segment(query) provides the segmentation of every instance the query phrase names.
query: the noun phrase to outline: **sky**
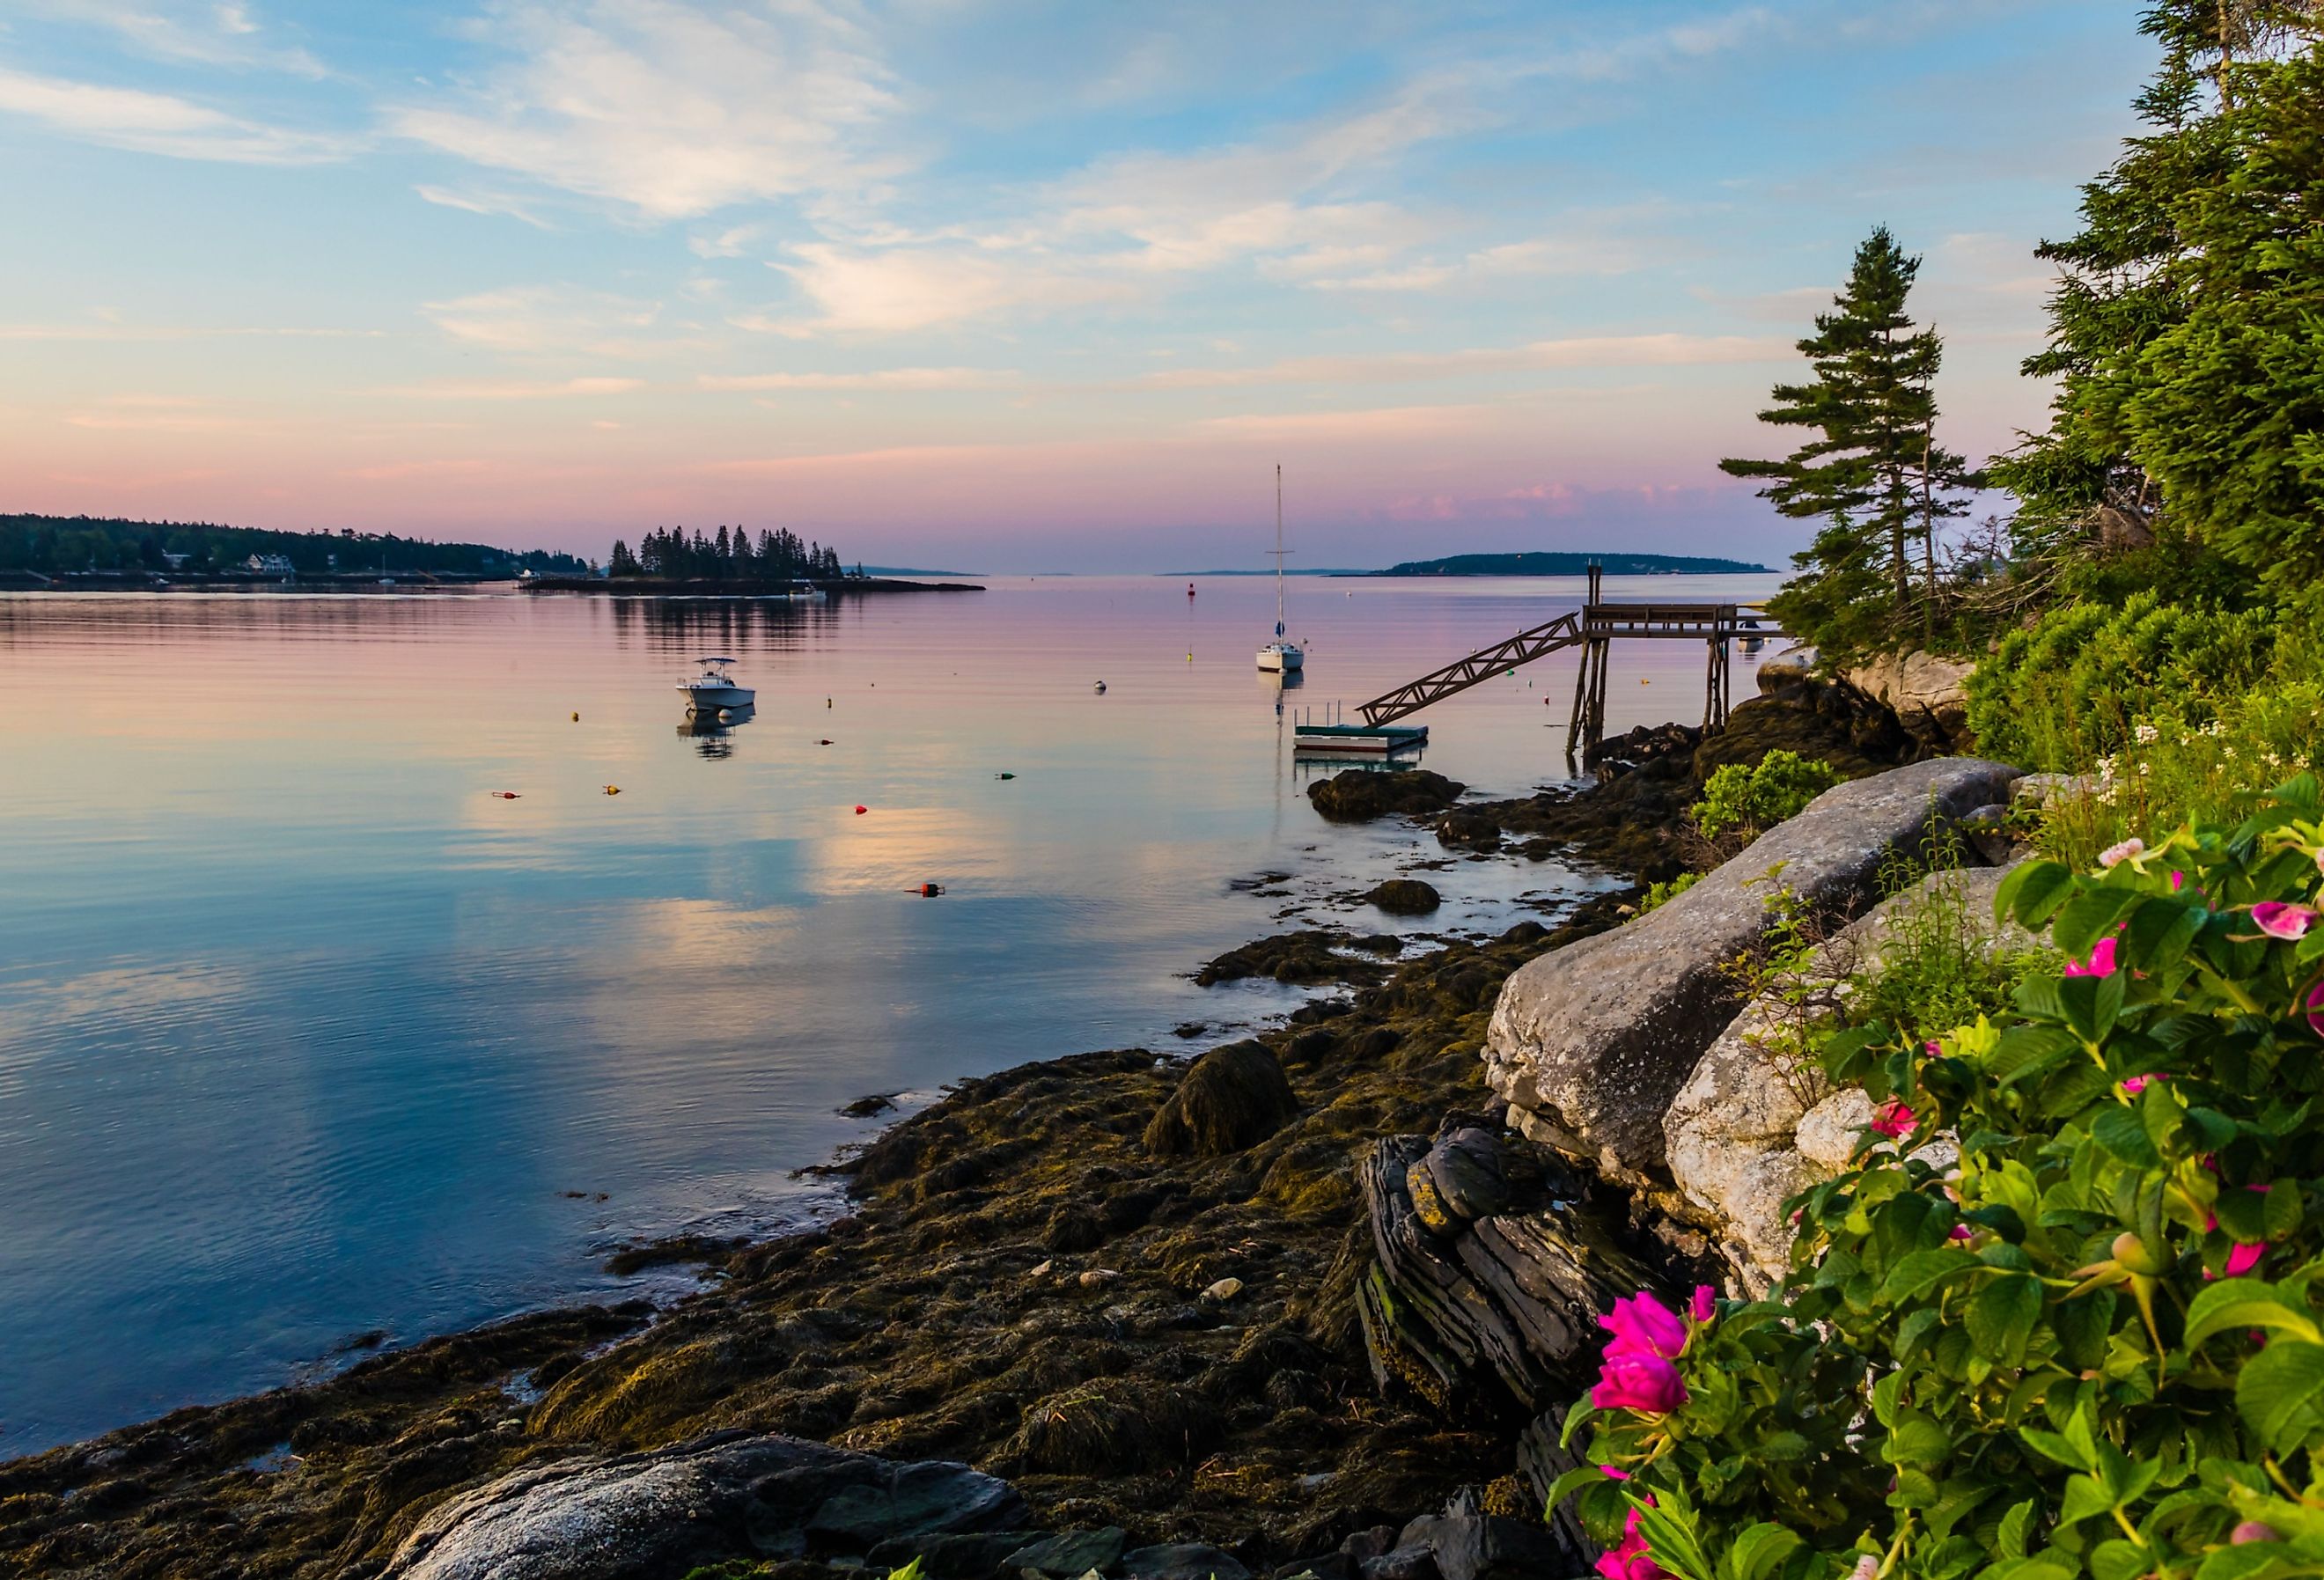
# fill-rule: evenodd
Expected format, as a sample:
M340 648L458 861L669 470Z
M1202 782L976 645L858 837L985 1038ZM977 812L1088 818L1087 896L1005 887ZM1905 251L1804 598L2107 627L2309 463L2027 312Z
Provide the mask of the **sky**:
M1947 336L1941 440L1976 457L2040 425L2048 393L2015 367L2040 342L2050 275L2033 245L2071 230L2078 185L2109 163L2152 57L2127 0L5 0L0 43L0 509L413 533L596 554L657 524L786 526L869 562L984 570L1156 571L1267 565L1279 463L1295 566L1368 566L1466 551L1605 549L1780 559L1806 538L1715 463L1790 448L1753 415L1876 223L1925 259L1914 306Z

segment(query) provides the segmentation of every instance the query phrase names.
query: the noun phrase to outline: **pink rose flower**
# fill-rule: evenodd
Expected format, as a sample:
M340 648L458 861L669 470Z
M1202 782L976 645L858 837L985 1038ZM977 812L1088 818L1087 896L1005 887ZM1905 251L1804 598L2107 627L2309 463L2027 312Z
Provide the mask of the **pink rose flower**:
M1591 1393L1591 1405L1598 1409L1623 1409L1655 1415L1666 1414L1684 1404L1688 1397L1682 1376L1669 1360L1651 1354L1609 1354L1603 1360L1600 1375Z
M1716 1314L1717 1291L1711 1285L1696 1285L1691 1298L1691 1311L1693 1321L1698 1325L1707 1324L1712 1320Z
M2312 1030L2324 1037L2324 980L2320 980L2309 992L2304 1001L2307 1021Z
M1948 1231L1948 1239L1956 1242L1965 1242L1973 1238L1974 1232L1967 1224L1956 1224Z
M2104 976L2112 975L2116 968L2116 939L2110 937L2100 940L2093 948L2086 961L2070 961L2064 968L2062 975L2069 977L2084 976Z
M2143 840L2134 836L2109 847L2100 854L2099 864L2102 868L2109 869L2126 859L2133 859L2144 854L2145 848Z
M1877 1112L1869 1128L1879 1134L1893 1139L1901 1139L1912 1133L1917 1123L1914 1111L1900 1101L1893 1099L1883 1104Z
M2127 1077L2120 1083L2121 1089L2126 1096L2136 1097L2149 1086L2167 1082L2170 1078L2167 1073L2156 1072Z
M1688 1335L1680 1318L1645 1291L1631 1296L1617 1299L1612 1311L1600 1318L1601 1325L1614 1335L1605 1350L1606 1356L1637 1354L1674 1360L1683 1351Z
M1599 1467L1604 1475L1612 1480L1624 1481L1630 1479L1630 1473L1617 1466L1609 1465Z
M1667 1580L1667 1574L1651 1557L1647 1545L1639 1529L1639 1513L1633 1508L1626 1521L1624 1539L1617 1548L1603 1554L1596 1563L1597 1571L1607 1580Z
M2181 890L2183 886L2183 875L2180 871L2174 870L2169 873L2171 890L2175 893Z
M2237 1524L2230 1533L2230 1545L2246 1545L2253 1543L2271 1543L2282 1541L2282 1538L2273 1527L2257 1520L2246 1520Z
M2250 908L2254 923L2266 935L2286 941L2297 940L2304 936L2319 913L2305 906L2282 901L2271 901L2255 903Z

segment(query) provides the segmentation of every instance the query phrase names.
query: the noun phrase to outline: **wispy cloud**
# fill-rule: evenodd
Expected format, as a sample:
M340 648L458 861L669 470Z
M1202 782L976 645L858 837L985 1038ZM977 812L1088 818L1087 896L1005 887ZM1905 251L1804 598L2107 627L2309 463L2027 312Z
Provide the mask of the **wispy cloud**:
M1014 371L957 367L900 367L845 373L818 372L772 373L743 375L703 375L696 381L703 389L723 391L976 391L1010 387L1020 381Z
M302 46L279 42L249 5L231 0L15 0L21 13L89 24L110 31L140 54L168 62L281 71L312 79L327 75L326 67Z
M341 159L352 149L349 141L334 135L297 131L244 119L173 96L0 69L0 112L35 119L56 132L97 143L176 158L262 165L312 164Z
M430 204L487 217L508 217L541 230L553 229L551 226L517 200L502 195L452 189L438 185L423 183L413 187L415 194Z
M525 382L451 382L382 389L379 393L403 398L436 401L484 401L492 402L553 400L622 394L645 387L645 381L632 377L607 376L582 376L556 381Z
M550 284L504 288L422 305L422 311L446 334L458 340L499 352L618 355L641 349L642 333L654 328L662 310L659 303L573 285Z
M84 324L0 324L0 341L152 341L160 342L218 338L266 338L372 339L387 337L387 332L380 329L259 326L143 325L112 320Z
M1423 381L1484 374L1568 368L1681 365L1782 359L1794 354L1789 342L1764 337L1660 333L1614 337L1581 337L1537 341L1517 346L1379 355L1293 358L1250 367L1170 369L1146 374L1134 383L1148 388L1177 389L1281 384L1363 384Z
M805 1L761 9L693 7L672 0L586 0L576 5L515 4L494 7L474 27L474 35L506 59L472 93L400 105L387 115L392 131L477 164L521 173L567 191L617 203L655 220L696 217L733 204L862 185L898 167L859 145L897 106L892 80L867 31L842 9Z

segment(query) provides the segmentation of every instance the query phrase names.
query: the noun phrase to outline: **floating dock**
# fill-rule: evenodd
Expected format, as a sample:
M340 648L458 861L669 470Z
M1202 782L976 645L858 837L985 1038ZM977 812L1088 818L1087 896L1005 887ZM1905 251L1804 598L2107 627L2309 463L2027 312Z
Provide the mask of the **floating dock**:
M1300 751L1383 756L1424 747L1428 739L1428 727L1365 724L1296 724L1294 746Z

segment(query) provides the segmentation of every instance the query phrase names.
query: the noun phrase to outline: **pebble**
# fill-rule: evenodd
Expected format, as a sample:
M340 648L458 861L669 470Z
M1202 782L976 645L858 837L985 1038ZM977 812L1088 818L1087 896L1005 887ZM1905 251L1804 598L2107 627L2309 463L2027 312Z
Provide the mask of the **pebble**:
M1028 1276L1036 1278L1047 1277L1054 1269L1054 1261L1045 1261L1031 1269Z
M1078 1280L1084 1288L1099 1288L1120 1276L1117 1270L1109 1269L1093 1269L1080 1273Z
M1241 1280L1228 1276L1216 1281L1202 1291L1204 1298L1223 1302L1233 1298L1244 1287Z

